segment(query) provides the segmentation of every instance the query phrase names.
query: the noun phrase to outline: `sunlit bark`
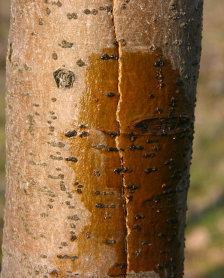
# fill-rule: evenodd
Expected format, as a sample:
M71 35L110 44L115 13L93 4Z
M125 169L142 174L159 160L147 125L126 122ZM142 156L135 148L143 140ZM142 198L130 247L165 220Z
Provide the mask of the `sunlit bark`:
M3 264L2 277L168 277L183 277L185 217L193 134L195 95L200 59L202 0L125 0L70 0L58 1L12 0L11 21L7 62L7 185L3 253Z

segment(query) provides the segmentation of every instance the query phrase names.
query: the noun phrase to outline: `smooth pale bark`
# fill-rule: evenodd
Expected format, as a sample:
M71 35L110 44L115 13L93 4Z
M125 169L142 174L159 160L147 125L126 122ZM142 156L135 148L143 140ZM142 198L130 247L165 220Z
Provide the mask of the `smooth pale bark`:
M12 0L11 23L7 64L7 185L3 253L2 277L168 277L182 277L184 256L184 234L187 192L189 183L189 170L192 148L195 95L200 57L202 0L138 0L134 1L86 0L43 1L35 0Z

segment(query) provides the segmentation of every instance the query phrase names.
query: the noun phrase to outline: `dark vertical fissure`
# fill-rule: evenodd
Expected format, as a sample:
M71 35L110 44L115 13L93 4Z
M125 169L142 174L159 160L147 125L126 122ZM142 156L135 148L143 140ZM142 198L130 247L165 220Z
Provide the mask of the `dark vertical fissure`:
M121 45L117 37L115 22L114 13L114 0L112 2L112 21L114 33L115 42L114 42L118 51L118 72L117 89L119 97L116 113L116 120L118 124L119 130L119 136L118 137L115 138L116 147L118 150L120 159L120 163L122 179L122 190L121 190L123 202L124 212L125 225L126 229L125 242L126 264L126 273L127 275L128 265L128 234L127 215L128 215L127 208L127 200L125 196L125 171L124 160L122 152L122 150L120 147L119 137L120 135L121 137L121 125L119 117L121 99L122 97L122 93L120 89L120 85L122 69L121 58Z

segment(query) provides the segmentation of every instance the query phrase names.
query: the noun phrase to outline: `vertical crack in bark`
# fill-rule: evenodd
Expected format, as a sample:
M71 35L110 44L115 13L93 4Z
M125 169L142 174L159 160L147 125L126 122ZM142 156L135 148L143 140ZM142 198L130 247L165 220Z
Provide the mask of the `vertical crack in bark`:
M120 59L122 54L122 51L120 43L118 43L119 58L118 63L119 67L118 68L118 87L119 99L116 112L116 119L119 125L119 136L115 138L115 140L116 146L119 151L120 160L121 168L125 169L124 157L123 156L122 149L120 145L120 141L119 139L122 133L121 130L121 124L119 116L120 111L121 107L122 98L122 94L120 86L121 82L122 70L122 64ZM129 257L128 250L128 236L129 232L128 221L128 211L127 206L128 200L126 194L125 195L126 189L125 173L126 172L122 173L122 198L123 196L125 218L126 232L125 246L126 250L126 274L127 272L129 267L128 264L128 255Z
M117 86L119 97L116 113L116 120L119 126L119 136L116 137L115 140L116 147L119 151L120 162L120 166L123 170L125 167L124 158L122 153L122 149L120 145L120 141L119 139L122 133L121 130L121 124L119 115L121 107L122 98L121 85L120 87L121 82L122 72L122 61L121 63L122 49L121 44L118 40L117 35L115 20L114 11L114 4L115 0L113 0L112 3L112 25L113 23L115 41L117 45L118 51L118 81ZM129 232L128 221L128 214L127 205L128 201L127 197L125 193L125 174L123 171L122 176L122 195L124 206L124 212L126 231L125 245L126 253L126 275L127 273L129 268L128 263L128 255L129 257L128 250L128 236Z

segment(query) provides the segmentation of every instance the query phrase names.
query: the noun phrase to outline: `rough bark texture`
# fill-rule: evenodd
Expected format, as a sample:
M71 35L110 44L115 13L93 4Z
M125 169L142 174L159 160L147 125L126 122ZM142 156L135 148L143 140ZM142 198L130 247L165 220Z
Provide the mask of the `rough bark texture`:
M7 81L8 85L7 104L7 185L3 253L3 264L2 277L174 277L183 277L184 235L187 193L189 182L189 170L192 148L195 96L200 57L202 0L114 0L62 0L58 1L12 0L11 23L7 64Z

